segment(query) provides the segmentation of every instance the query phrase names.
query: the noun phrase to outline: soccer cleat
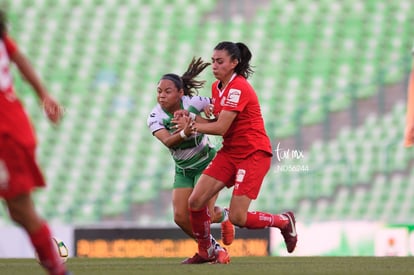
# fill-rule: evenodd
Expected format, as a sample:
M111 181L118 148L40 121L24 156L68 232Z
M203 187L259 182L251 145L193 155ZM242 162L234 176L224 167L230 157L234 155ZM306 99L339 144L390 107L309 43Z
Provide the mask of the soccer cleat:
M182 261L182 264L200 264L209 262L213 262L213 264L216 260L215 245L211 244L210 244L208 248L204 249L201 248L199 244L199 253L197 253L191 258L187 258L186 260Z
M226 264L230 263L230 257L226 249L224 248L220 248L222 249L216 250L216 258L215 263L222 264Z
M210 245L208 248L204 249L200 247L200 243L199 246L199 256L203 258L207 261L214 261L216 259L215 246L211 244Z
M227 220L221 223L221 237L224 245L229 245L233 242L235 235L235 228L233 224L228 220Z
M181 262L183 264L201 264L211 262L212 262L216 259L211 260L203 258L197 253L192 257L186 259Z
M222 247L221 246L218 242L217 243L213 237L212 240L212 244L214 247L216 259L213 263L215 263L226 264L230 262L230 258L228 254L226 249Z
M296 246L297 240L296 223L295 218L293 213L289 211L282 214L284 216L289 220L289 223L282 229L281 230L281 234L283 235L286 246L288 252L291 253L293 252Z

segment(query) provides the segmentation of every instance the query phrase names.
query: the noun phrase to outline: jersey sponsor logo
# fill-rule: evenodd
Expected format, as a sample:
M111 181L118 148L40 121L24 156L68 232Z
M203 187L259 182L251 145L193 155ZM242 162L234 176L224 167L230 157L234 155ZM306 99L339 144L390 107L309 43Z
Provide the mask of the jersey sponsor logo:
M240 99L241 91L237 89L230 89L228 95L226 102L226 105L234 107L238 104Z
M246 170L244 169L238 169L236 176L236 182L242 182L244 181L245 173L246 175Z

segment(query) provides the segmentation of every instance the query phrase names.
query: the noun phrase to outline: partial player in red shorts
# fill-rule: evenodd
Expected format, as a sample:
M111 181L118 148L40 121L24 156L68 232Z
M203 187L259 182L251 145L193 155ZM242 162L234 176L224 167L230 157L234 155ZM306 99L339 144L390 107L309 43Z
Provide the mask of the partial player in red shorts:
M31 194L34 188L45 186L44 179L35 158L36 141L34 132L29 119L15 93L10 68L11 61L15 64L22 75L34 89L43 107L45 113L51 122L56 123L61 119L63 109L49 94L27 59L18 49L16 44L7 33L5 12L0 10L0 195L5 201L9 211L11 219L22 227L27 233L42 265L50 275L68 274L65 266L62 262L54 246L48 223L37 214Z
M245 44L224 41L218 44L213 51L212 60L212 69L216 80L212 86L212 96L214 120L207 120L197 116L192 123L193 131L207 134L224 136L222 147L198 181L189 199L190 217L193 231L198 241L199 255L207 259L214 256L209 240L204 237L210 235L210 218L206 206L209 199L214 196L224 187L233 187L233 194L230 202L229 215L232 224L250 229L258 229L270 227L275 227L280 229L286 244L287 250L290 254L296 247L297 237L294 214L290 211L280 214L274 214L257 211L249 211L250 202L257 198L264 177L270 168L272 153L271 144L264 127L264 123L257 95L247 79L253 71L250 66L251 52Z

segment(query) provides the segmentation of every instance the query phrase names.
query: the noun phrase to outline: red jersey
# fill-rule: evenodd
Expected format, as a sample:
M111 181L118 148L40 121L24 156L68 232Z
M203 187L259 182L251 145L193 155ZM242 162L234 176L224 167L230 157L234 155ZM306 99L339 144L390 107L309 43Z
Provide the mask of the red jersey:
M12 75L10 69L10 56L18 50L16 43L11 38L6 35L3 39L0 39L0 134L5 134L9 135L20 144L31 147L36 145L35 135L32 126L26 113L21 103L16 96L14 91Z
M266 132L258 98L254 90L248 81L242 76L234 74L227 86L221 91L219 88L220 81L215 81L212 86L212 99L214 106L214 115L217 117L222 110L238 112L238 114L228 130L223 136L223 145L222 150L237 158L244 158L248 156L253 152L261 150L267 152L272 156L271 142Z

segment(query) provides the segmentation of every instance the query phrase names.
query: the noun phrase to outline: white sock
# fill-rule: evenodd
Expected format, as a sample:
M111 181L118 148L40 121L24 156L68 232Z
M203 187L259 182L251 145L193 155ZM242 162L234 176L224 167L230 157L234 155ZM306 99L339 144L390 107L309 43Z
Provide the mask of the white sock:
M228 211L229 212L227 208L223 208L222 213L222 217L223 215L221 222L221 223L227 221L229 219L229 215Z

